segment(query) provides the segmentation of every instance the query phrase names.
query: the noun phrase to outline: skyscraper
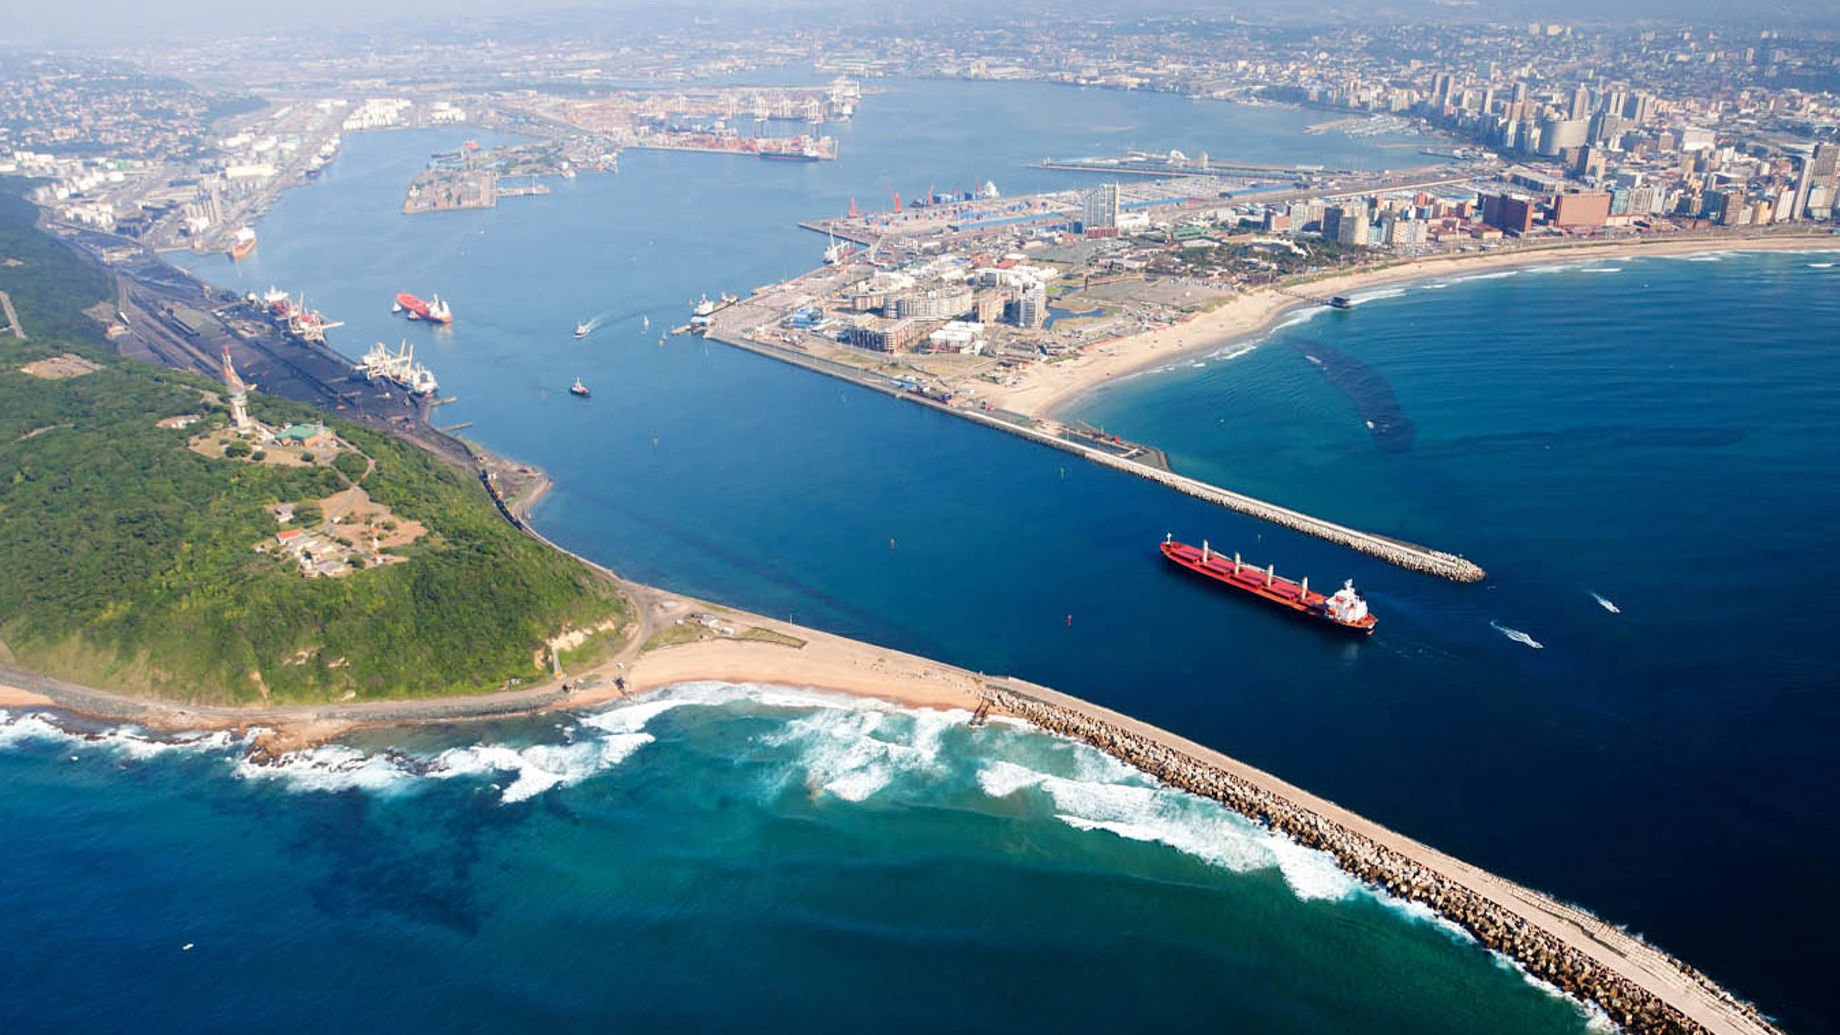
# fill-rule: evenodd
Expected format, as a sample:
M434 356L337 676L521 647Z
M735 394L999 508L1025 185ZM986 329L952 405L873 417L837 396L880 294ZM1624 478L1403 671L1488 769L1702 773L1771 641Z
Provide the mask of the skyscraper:
M1115 183L1093 187L1082 195L1081 231L1089 233L1095 230L1113 230L1117 228L1119 207L1119 186Z

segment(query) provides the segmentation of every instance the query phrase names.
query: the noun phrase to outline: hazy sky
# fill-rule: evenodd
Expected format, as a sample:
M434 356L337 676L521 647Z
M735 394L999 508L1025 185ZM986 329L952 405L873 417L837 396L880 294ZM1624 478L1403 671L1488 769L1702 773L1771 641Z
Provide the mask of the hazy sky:
M302 32L307 43L315 29L369 27L392 22L441 22L476 16L510 16L539 11L577 10L587 17L615 14L631 19L662 11L678 22L693 8L756 21L776 10L789 20L818 21L824 8L847 10L857 17L872 9L860 0L697 0L691 5L662 0L13 0L0 24L0 43L119 43L148 38L229 36L270 31ZM1588 19L1605 15L1603 0L1359 0L1149 0L1010 0L1009 9L1036 8L1046 17L1066 8L1131 15L1153 10L1204 11L1219 17L1237 10L1259 20L1274 16L1307 17L1313 9L1324 14L1385 13L1398 16L1547 20ZM1765 0L1733 6L1728 0L1616 0L1616 19L1698 20L1743 18L1747 23L1766 22L1781 28L1840 24L1840 4L1830 0ZM992 9L991 0L894 0L885 10L917 15L944 9L961 16Z

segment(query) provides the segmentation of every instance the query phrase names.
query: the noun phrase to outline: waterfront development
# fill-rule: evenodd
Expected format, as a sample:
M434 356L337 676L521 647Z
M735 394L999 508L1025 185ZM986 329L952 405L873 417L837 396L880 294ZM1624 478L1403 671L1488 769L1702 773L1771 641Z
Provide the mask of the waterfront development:
M533 199L519 215L531 223L476 222L397 233L354 264L349 251L367 223L395 204L419 139L354 144L316 188L288 197L262 225L264 245L248 269L211 265L200 271L221 287L243 289L250 277L309 283L334 311L354 314L351 327L361 341L376 324L377 280L408 255L434 256L417 263L422 279L439 280L474 318L422 340L437 353L444 385L458 385L459 407L484 445L550 468L560 483L536 519L544 532L587 556L611 563L630 575L952 661L966 668L1011 672L1122 708L1260 763L1490 868L1603 908L1613 920L1629 915L1645 931L1752 995L1764 987L1793 1002L1795 995L1734 953L1716 951L1728 932L1683 903L1717 897L1771 916L1778 907L1763 879L1709 890L1703 873L1763 875L1782 865L1783 856L1767 851L1742 860L1706 844L1704 871L1650 884L1648 893L1564 866L1565 847L1511 834L1522 823L1574 821L1600 839L1621 825L1614 849L1645 875L1665 869L1660 847L1678 841L1691 818L1653 806L1679 788L1681 770L1652 766L1661 751L1681 766L1692 766L1695 751L1782 752L1784 741L1760 736L1705 690L1694 696L1698 711L1641 713L1642 743L1619 742L1606 762L1602 741L1580 731L1595 718L1627 733L1632 717L1605 690L1635 681L1646 687L1662 686L1655 655L1587 626L1555 604L1557 591L1536 574L1553 559L1530 555L1526 543L1558 540L1546 511L1523 506L1510 510L1516 525L1478 536L1479 516L1513 495L1513 486L1457 492L1460 442L1433 415L1462 401L1448 380L1438 392L1396 383L1380 404L1362 397L1364 380L1317 374L1318 382L1299 382L1297 374L1325 369L1316 351L1270 347L1304 333L1335 337L1318 318L1282 328L1249 355L1246 342L1127 382L1075 407L1094 425L1160 446L1176 469L1251 488L1370 527L1432 541L1487 544L1494 581L1479 587L1442 586L1353 558L1335 549L1100 471L1062 466L1065 457L946 420L930 409L900 406L687 338L654 341L640 327L703 292L746 291L746 285L784 278L813 264L810 236L791 228L817 206L854 193L848 183L872 179L906 155L853 143L839 169L869 152L847 181L825 182L799 167L742 201L731 190L738 175L758 185L760 172L716 164L693 172L681 162L726 160L693 156L650 156L628 163L619 183L575 181L571 193ZM1097 743L1175 786L1218 798L1310 846L1326 850L1358 877L1409 901L1429 901L1492 948L1499 948L1543 978L1600 1003L1641 1030L1673 1030L1667 1013L1602 981L1602 967L1619 974L1615 961L1578 964L1573 957L1455 902L1453 888L1414 876L1342 837L1356 820L1317 801L1305 814L1280 816L1188 767L1200 750L1157 732L1154 753L1118 740L1119 718L1004 682L985 698L1048 729ZM1681 450L1650 466L1717 483L1765 456L1767 468L1815 489L1786 506L1819 506L1833 483L1795 465L1819 461L1801 450L1786 454L1774 437L1746 433L1756 409L1783 401L1766 393L1756 400L1720 399L1726 417L1708 412L1702 426L1682 427L1668 400L1636 393L1641 407L1581 398L1576 405L1587 418L1614 410L1623 424L1545 433L1536 419L1503 430L1491 449L1514 450L1521 470L1551 471L1561 462L1581 463L1580 444L1596 450L1591 463L1608 466L1629 462L1629 450ZM1358 654L1329 648L1307 629L1289 629L1163 578L1146 543L1161 538L1166 527L1220 529L1214 540L1257 541L1261 557L1277 551L1290 569L1356 574L1364 585L1381 586L1389 629ZM1340 333L1338 354L1396 381L1398 354L1361 347L1389 310L1441 325L1449 318L1422 310L1431 298L1486 308L1516 297L1522 278L1563 276L1564 295L1593 317L1614 310L1603 273L1641 272L1663 294L1728 292L1760 306L1813 297L1815 327L1830 317L1823 261L1791 254L1708 263L1636 257L1612 269L1593 256L1577 272L1517 275L1512 283L1438 284L1439 296L1413 291L1410 303L1357 296ZM930 771L939 744L920 728L935 720L914 718L915 740L896 732L910 718L860 720L786 784L792 794L770 799L769 815L797 813L800 800L868 802L890 784L889 772ZM1486 1027L1492 1030L1582 1024L1583 1018L1554 1012L1475 975L1434 981L1443 992L1408 1008L1378 983L1328 1007L1327 1026L1348 1027L1361 1016L1370 1030ZM1218 863L1224 841L1219 827L1198 843L1185 832L1149 831L1143 814L1072 807L1063 801L1069 775L1008 768L999 749L974 779L986 796L1001 800L1018 792L1046 794L1061 820L1111 849L1156 840ZM1720 997L1715 988L1588 918L1571 917L1575 930L1620 944L1619 958L1646 960L1648 989L1711 1030L1757 1030L1755 1017ZM1200 413L1226 421L1219 405L1164 405L1164 394L1216 382L1225 369L1252 391L1273 387L1258 404L1233 408L1235 439L1207 427ZM325 755L302 758L303 780L350 786L360 771L387 783L441 768L414 761L402 768L381 750L325 765ZM620 768L634 751L649 750L648 720L615 709L570 724L604 722L610 737L584 749L594 773ZM1655 630L1670 615L1660 585L1605 564L1616 585L1593 584L1631 607L1632 630ZM1219 643L1224 633L1274 646L1270 658L1250 657L1225 695L1203 652L1171 652L1167 643ZM544 776L574 747L566 741L520 746L517 782L497 790L507 802L577 778ZM1413 414L1419 432L1392 462L1375 464L1358 415L1384 411ZM1762 365L1745 383L1788 388L1823 360L1798 338L1779 353L1750 357ZM1531 615L1545 619L1538 631L1561 657L1559 670L1514 660L1516 647L1483 639L1476 626L1518 632ZM567 381L564 371L582 370L596 385L614 384L618 408L551 408ZM792 711L788 734L744 726L765 745L784 744L829 721L829 706L803 700L773 706ZM604 286L548 275L590 256L628 260L614 301ZM1818 799L1775 816L1778 837L1832 838L1820 824ZM585 221L582 213L613 208L602 201L675 197L683 208L647 214L624 207L619 220ZM589 346L573 340L554 314L595 311L613 310ZM1799 698L1773 700L1767 724L1807 722L1828 704ZM1280 838L1267 851L1305 907L1318 897L1283 861L1295 844ZM1480 1005L1425 1009L1445 993L1470 983L1487 990ZM1247 443L1256 412L1266 418L1258 427L1275 444L1261 467ZM1708 721L1744 732L1711 743L1681 736ZM733 269L659 261L674 252L688 256L721 253ZM743 681L768 644L726 662L730 681ZM1503 724L1528 713L1546 718L1509 739L1518 750L1503 750ZM1573 501L1602 480L1583 477L1570 493L1549 484L1540 499ZM1554 782L1597 788L1591 801L1564 794L1562 805L1546 794ZM1832 396L1816 394L1791 410L1817 423ZM1287 472L1285 441L1310 443L1309 462ZM1818 775L1820 763L1791 738L1787 750L1802 762L1796 776ZM1453 360L1452 344L1438 354L1454 377L1474 374L1477 365ZM924 85L908 87L910 103L929 108L940 100ZM1755 619L1786 622L1770 636L1794 634L1796 618L1773 610ZM1366 702L1346 691L1355 678L1364 687L1383 689L1380 703ZM1380 767L1396 775L1383 790L1366 783L1358 775ZM1182 1017L1178 995L1149 1008L1149 1016ZM1144 799L1140 785L1106 778L1129 791L1100 791L1101 797ZM1392 939L1412 923L1387 915L1380 938ZM1662 579L1672 566L1666 553L1651 558L1650 580ZM1058 564L1072 544L1084 554L1077 574ZM1741 806L1704 787L1695 789L1722 811ZM1603 383L1629 393L1645 369ZM1589 350L1582 371L1613 360L1602 348ZM1279 926L1310 923L1281 909L1269 914ZM1557 444L1564 457L1543 460L1531 447ZM1292 977L1315 975L1300 954L1293 956ZM1754 640L1760 630L1749 623L1724 635ZM1791 689L1809 674L1792 666L1784 672ZM1819 437L1823 432L1803 424L1780 433ZM1666 658L1665 671L1707 661ZM1582 547L1568 564L1603 559ZM479 920L462 907L454 915L462 928ZM43 750L25 755L24 766L44 765ZM1402 763L1397 752L1437 745ZM855 1016L846 1003L830 1007L838 1018ZM17 735L42 745L51 735L35 732ZM1528 771L1507 768L1513 757L1528 759ZM1687 980L1656 983L1656 975L1684 974ZM1704 369L1708 356L1685 356L1695 369ZM802 638L807 631L788 626L777 635ZM744 703L741 722L763 721ZM1344 905L1351 898L1345 888L1327 896ZM1512 810L1491 808L1499 795L1513 802ZM786 477L793 470L823 472L822 477ZM718 674L692 666L678 677ZM1487 607L1462 593L1490 593ZM1287 808L1301 797L1292 787L1284 791ZM1487 876L1471 873L1464 895ZM1733 326L1720 339L1739 339L1743 328ZM1270 872L1264 855L1248 868ZM700 472L694 484L684 484L685 469ZM826 516L820 528L810 520L815 508ZM986 529L1007 529L1015 534L981 536ZM1638 512L1655 498L1628 501ZM1787 381L1777 363L1797 369ZM1271 366L1288 354L1293 368ZM1350 493L1350 486L1391 490ZM548 264L529 261L542 248ZM708 228L684 221L687 210ZM1281 153L1248 158L1285 161ZM1456 941L1458 955L1475 947ZM719 406L725 420L707 420ZM1240 969L1246 985L1259 979ZM1544 415L1567 412L1555 403Z

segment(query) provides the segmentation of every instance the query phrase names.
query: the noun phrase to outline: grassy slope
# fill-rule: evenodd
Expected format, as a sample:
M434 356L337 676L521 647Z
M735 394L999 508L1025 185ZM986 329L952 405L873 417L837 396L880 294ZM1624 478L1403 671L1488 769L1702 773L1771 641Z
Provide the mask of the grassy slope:
M309 580L251 546L277 530L264 508L274 502L322 496L346 484L337 472L207 459L185 448L191 432L155 428L159 417L209 410L200 403L201 379L119 359L94 346L36 335L27 343L0 341L0 650L25 666L91 684L196 701L250 703L262 700L250 673L259 671L274 703L433 695L494 689L508 677L533 675L533 653L565 624L585 624L620 614L625 602L588 568L525 537L504 523L476 483L408 443L335 420L336 432L378 461L364 488L401 516L425 522L431 534L403 550L412 562L357 572L345 578ZM0 218L0 254L30 255L35 275L3 284L37 324L81 330L80 310L107 289L76 257L10 218ZM70 350L106 364L102 371L66 381L43 381L18 372L22 362ZM251 410L267 422L324 417L302 405L258 396ZM313 655L307 663L290 663L300 650Z

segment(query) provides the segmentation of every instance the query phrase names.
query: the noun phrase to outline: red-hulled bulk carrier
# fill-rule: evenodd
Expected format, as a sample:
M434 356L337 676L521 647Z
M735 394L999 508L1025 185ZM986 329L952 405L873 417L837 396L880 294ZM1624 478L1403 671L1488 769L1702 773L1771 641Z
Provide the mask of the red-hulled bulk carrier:
M1172 535L1161 546L1162 554L1177 566L1288 609L1364 635L1372 633L1378 622L1349 579L1340 590L1328 596L1309 590L1307 577L1299 584L1276 576L1272 567L1261 569L1243 563L1236 553L1230 560L1212 551L1206 541L1199 547L1173 541Z
M410 293L405 292L397 294L393 310L404 313L412 320L420 319L443 324L451 323L453 318L450 307L436 294L428 302Z

